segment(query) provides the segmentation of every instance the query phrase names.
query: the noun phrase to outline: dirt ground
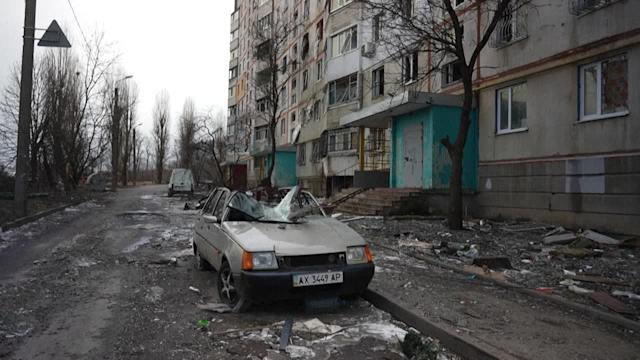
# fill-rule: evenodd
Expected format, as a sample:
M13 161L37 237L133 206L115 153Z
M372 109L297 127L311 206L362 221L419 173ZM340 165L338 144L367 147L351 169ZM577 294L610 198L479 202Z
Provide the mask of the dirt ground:
M202 359L206 358L229 359L404 359L399 343L409 329L363 300L349 302L330 311L312 312L300 303L284 303L256 306L247 313L212 313L198 309L197 304L218 303L215 271L195 271L191 251L191 229L196 212L183 210L185 198L167 198L163 186L156 186L121 190L100 200L87 202L0 235L0 304L0 358L21 359ZM283 323L288 317L294 321L293 335L285 353L276 351ZM304 322L312 320L330 328L330 332L305 329ZM438 360L457 359L450 351L442 350Z

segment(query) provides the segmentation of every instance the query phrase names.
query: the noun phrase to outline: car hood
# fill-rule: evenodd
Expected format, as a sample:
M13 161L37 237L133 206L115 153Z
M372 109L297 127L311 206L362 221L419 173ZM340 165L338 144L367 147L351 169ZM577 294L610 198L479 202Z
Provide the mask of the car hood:
M246 222L225 222L223 226L229 235L245 250L250 252L265 251L275 251L277 256L287 256L308 255L339 252L344 252L348 246L364 245L365 241L359 234L342 222L329 217L312 216L307 218L304 222L290 224L276 223Z

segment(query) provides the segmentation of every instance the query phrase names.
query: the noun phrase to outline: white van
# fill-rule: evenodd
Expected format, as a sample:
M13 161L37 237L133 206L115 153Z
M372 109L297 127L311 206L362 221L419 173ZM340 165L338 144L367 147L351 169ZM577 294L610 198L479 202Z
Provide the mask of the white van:
M193 176L191 170L187 169L177 168L172 171L171 177L168 186L168 196L170 197L177 193L186 193L193 194L194 190L194 185Z

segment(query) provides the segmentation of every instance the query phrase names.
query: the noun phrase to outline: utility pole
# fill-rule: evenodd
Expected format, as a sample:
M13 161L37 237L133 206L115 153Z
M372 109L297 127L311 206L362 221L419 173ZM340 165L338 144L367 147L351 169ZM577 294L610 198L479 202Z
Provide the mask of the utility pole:
M133 130L133 175L133 186L136 186L137 180L137 155L136 153L137 151L136 146L137 148L136 141L136 129L134 125Z
M28 160L29 154L31 111L33 66L35 31L36 5L36 0L25 0L25 12L21 74L18 135L16 165L14 199L16 212L19 217L27 216L27 177L29 170Z
M112 172L111 190L115 192L117 188L118 176L119 152L119 126L120 118L119 114L118 97L119 99L117 84L116 82L114 93L114 105L112 122L111 133L111 144L112 148L111 150Z

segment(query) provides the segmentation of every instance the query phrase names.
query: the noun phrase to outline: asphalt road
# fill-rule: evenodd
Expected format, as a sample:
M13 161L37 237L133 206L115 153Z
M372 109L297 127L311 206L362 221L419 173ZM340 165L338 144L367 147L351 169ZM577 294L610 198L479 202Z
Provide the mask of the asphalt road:
M402 359L397 340L407 331L404 325L391 320L389 315L360 300L345 305L329 312L311 313L300 303L282 303L259 306L244 314L216 314L197 309L196 304L217 302L215 272L194 270L191 252L191 229L196 212L183 210L185 198L167 198L165 186L149 186L121 190L102 199L82 204L12 231L0 235L0 358L21 359L116 359L129 358L152 359L196 359L205 358L228 359L281 359L285 358L334 359ZM292 342L287 353L276 353L272 348L278 343L283 321L290 317L295 321ZM335 326L333 335L304 329L301 322L316 319ZM166 263L172 257L178 258L177 264Z

